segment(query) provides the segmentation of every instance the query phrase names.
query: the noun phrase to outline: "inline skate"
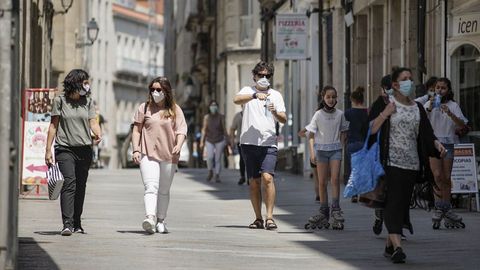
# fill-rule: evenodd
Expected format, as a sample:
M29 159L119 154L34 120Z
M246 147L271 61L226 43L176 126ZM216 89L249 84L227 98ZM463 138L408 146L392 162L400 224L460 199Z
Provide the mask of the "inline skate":
M383 209L375 209L375 219L374 223L373 228L372 228L375 235L379 235L382 231L383 227Z
M461 228L465 228L465 224L462 221L462 217L456 214L450 209L447 209L443 214L444 222L444 226L448 229Z
M315 228L322 229L323 228L328 229L330 225L328 221L329 219L329 209L327 208L320 208L319 213L319 214L311 216L308 220L304 227L306 230L313 229L311 230L317 229Z
M332 223L332 229L335 230L343 230L344 228L344 222L345 220L343 216L343 213L340 208L332 208L331 214L332 220L331 225Z
M440 228L441 220L443 219L444 215L443 211L441 209L435 208L435 209L432 216L432 227L434 230L438 230Z

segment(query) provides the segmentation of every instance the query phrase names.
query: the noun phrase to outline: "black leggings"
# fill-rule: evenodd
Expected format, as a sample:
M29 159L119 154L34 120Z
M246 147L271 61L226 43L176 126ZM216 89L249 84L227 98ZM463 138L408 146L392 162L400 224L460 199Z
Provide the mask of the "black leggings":
M410 203L415 182L418 171L402 169L397 167L387 166L385 171L386 173L386 203L384 213L384 222L389 234L401 234L403 226L409 218Z
M60 200L62 216L64 227L81 227L81 217L83 210L83 206L84 202L86 185L89 169L92 162L92 146L68 147L57 145L55 148L55 158L64 177L64 183L62 188Z

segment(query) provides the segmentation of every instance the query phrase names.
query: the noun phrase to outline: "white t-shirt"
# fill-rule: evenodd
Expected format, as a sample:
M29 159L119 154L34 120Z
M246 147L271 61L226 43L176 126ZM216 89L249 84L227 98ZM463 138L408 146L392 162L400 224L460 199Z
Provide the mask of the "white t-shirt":
M315 141L315 149L323 151L332 151L342 149L340 137L341 132L347 131L349 124L345 119L343 111L336 109L331 113L326 112L322 109L317 111L316 111L314 115L311 120L310 124L305 127L309 132L315 133L314 139Z
M245 144L261 146L277 147L277 139L275 127L275 119L271 112L267 109L266 105L267 101L263 100L254 99L244 104L244 107L241 132L240 141L241 144ZM236 95L253 95L255 92L260 93L266 93L270 94L268 97L268 101L274 105L277 112L286 112L285 106L283 98L279 92L273 89L270 89L266 91L259 91L253 87L249 86L241 89Z
M429 118L435 135L439 141L445 144L454 144L459 143L459 139L455 132L456 125L454 121L447 114L442 112L440 107L431 109L433 110L429 113L427 112ZM463 114L459 106L456 102L450 100L446 104L453 115L462 120L465 124L469 122L468 121ZM430 100L424 105L425 109L430 107Z

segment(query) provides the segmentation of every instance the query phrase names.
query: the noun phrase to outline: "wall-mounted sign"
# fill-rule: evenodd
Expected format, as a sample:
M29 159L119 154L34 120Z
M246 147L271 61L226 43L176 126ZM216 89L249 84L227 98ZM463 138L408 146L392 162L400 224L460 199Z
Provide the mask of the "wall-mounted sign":
M480 13L473 13L475 14L470 14L458 16L454 16L453 18L452 33L453 36L460 36L467 35L480 34Z
M304 14L300 14L293 13L289 14L276 14L276 59L295 60L305 59L309 56L307 54L308 26L308 17Z
M48 187L46 177L46 172L48 168L45 164L45 152L48 130L50 123L53 100L55 96L55 89L25 89L23 93L22 106L23 129L22 136L23 145L22 146L22 171L21 180L22 188L21 192L23 197L40 198L48 198Z

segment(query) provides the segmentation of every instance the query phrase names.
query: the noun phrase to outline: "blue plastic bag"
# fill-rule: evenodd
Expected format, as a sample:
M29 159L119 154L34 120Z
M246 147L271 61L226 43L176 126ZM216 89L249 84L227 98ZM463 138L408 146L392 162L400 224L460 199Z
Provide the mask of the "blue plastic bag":
M372 191L377 185L379 178L385 174L384 169L381 164L380 160L379 147L380 131L378 131L376 141L368 150L368 142L372 128L370 127L362 149L356 152L351 155L351 173L347 184L344 190L344 197L350 197Z

